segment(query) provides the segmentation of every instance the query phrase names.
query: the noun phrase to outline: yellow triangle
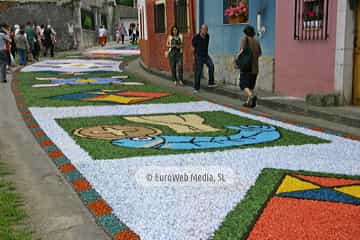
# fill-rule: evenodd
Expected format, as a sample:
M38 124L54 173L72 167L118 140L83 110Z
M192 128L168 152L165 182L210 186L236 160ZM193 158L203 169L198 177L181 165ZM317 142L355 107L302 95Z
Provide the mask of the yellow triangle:
M75 82L80 83L94 83L99 82L97 80L93 79L78 79L80 80L76 80Z
M291 176L287 175L283 180L281 184L277 190L276 194L287 192L291 192L298 191L306 190L319 189L320 187L314 184L301 180Z
M148 98L140 97L128 97L113 95L106 95L97 97L89 98L85 98L81 100L90 101L104 101L116 103L123 104L130 104L144 101L148 100Z
M358 198L360 198L360 185L355 185L353 186L347 186L343 187L335 188L335 190L352 196Z

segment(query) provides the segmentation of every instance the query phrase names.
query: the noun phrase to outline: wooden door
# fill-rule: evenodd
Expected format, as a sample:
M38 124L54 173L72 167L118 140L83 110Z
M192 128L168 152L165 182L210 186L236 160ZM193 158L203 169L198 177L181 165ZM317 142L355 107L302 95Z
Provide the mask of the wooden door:
M353 89L353 104L358 105L360 105L360 2L357 3L356 12L356 22L355 39L354 60L354 70Z

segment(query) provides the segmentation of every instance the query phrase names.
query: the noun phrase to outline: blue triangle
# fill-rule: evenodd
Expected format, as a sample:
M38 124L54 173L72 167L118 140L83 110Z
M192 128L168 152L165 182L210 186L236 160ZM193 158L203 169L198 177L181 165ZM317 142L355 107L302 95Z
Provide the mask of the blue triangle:
M303 199L317 200L324 201L339 202L353 204L360 205L360 199L355 198L351 196L328 188L320 188L322 189L308 190L292 192L289 192L277 194L277 196L283 197L287 197Z

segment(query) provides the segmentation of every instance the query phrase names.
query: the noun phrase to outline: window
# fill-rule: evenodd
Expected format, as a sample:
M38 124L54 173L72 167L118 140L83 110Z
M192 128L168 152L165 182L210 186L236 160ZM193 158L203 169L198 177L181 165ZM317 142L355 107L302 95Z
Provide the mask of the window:
M90 11L86 11L88 10L81 9L81 18L82 28L88 30L95 30L95 25L94 14Z
M176 26L178 26L179 30L181 33L185 33L188 32L188 11L187 0L176 0L175 3L175 12Z
M295 16L294 39L297 40L326 40L328 37L328 18L329 0L295 0Z
M249 3L248 5L249 0L224 0L224 24L239 24L248 22L248 17L249 9L248 10Z
M165 25L165 4L163 3L157 3L159 4L155 4L154 8L155 32L156 33L165 33L166 28Z

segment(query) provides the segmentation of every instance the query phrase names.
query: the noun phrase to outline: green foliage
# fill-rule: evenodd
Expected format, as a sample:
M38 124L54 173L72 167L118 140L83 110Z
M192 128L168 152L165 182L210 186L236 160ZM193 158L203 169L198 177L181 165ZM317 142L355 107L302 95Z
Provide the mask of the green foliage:
M119 5L133 6L134 2L133 0L116 0L116 3Z
M26 215L22 207L22 201L18 194L16 193L13 185L7 181L2 178L9 173L1 163L0 165L0 240L31 240L31 234L29 231L22 229L19 225L23 224Z

